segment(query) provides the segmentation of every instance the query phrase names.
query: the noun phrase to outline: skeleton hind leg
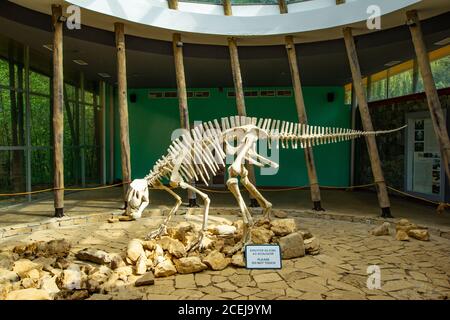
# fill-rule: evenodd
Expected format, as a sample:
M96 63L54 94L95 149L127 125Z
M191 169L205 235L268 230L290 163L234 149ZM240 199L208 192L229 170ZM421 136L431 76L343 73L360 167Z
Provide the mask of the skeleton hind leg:
M241 173L241 182L242 184L247 190L256 200L258 203L263 209L263 219L270 219L270 212L272 207L272 203L265 199L261 193L257 190L256 186L251 183L248 177L248 170L244 167L246 166L242 166Z
M235 253L243 248L245 244L249 243L251 236L250 229L253 224L252 218L245 204L245 202L240 192L237 178L237 174L233 172L232 168L230 166L229 173L230 177L226 183L228 188L234 196L239 204L244 224L244 228L243 235L241 241L234 246L228 253L230 255Z

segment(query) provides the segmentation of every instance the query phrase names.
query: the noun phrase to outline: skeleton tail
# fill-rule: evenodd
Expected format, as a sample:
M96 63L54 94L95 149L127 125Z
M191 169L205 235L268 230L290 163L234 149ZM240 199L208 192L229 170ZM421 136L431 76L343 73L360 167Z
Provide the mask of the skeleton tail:
M272 130L268 134L269 146L272 146L272 141L276 141L276 146L279 147L279 142L281 142L281 148L289 148L290 146L294 149L312 147L318 145L341 142L356 139L361 137L374 136L383 134L387 134L402 130L406 127L406 125L396 129L376 131L363 131L341 128L305 125L296 123L282 122L281 125L281 131Z
M317 145L333 143L351 140L361 137L392 133L404 129L406 125L402 127L390 130L374 131L361 131L349 129L332 127L316 126L278 120L239 116L232 116L228 118L222 118L222 130L227 131L239 126L252 125L257 126L266 136L270 149L272 146L272 142L275 141L277 149L281 140L281 148L287 148L292 147L293 149L311 147Z

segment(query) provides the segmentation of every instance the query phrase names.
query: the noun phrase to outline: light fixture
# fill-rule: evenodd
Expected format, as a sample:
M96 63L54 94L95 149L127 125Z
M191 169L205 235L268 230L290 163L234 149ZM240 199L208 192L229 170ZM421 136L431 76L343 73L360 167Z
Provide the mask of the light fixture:
M393 61L391 61L385 64L385 66L391 67L395 65L400 63L402 61L395 60Z
M103 78L110 78L111 76L107 73L98 73L99 76Z
M448 38L445 38L439 41L434 43L436 45L437 45L441 46L446 45L450 43L450 37L446 37Z
M45 44L47 45L43 45L43 47L50 51L53 51L53 45L51 44Z
M88 65L88 63L84 61L79 59L75 59L74 61L73 59L73 62L79 65L84 66Z

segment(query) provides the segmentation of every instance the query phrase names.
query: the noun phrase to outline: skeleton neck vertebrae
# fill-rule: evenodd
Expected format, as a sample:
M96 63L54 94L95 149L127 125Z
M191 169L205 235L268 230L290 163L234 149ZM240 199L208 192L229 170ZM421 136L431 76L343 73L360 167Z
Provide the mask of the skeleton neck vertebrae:
M257 166L277 168L278 164L261 155L257 151L257 143L267 143L269 148L307 148L319 145L345 141L365 136L391 133L400 130L406 126L391 130L367 132L348 129L316 126L277 120L237 116L221 119L221 124L216 120L203 123L184 133L172 142L168 149L167 154L157 161L150 173L143 179L134 180L131 184L128 193L128 203L127 214L134 218L139 218L149 201L148 196L148 187L165 190L174 196L176 203L163 224L158 230L150 234L149 239L165 233L166 227L173 213L177 210L181 203L181 198L169 188L160 183L163 178L167 178L173 188L179 187L190 190L196 193L203 199L205 204L203 224L203 231L206 231L210 198L190 183L197 181L201 181L207 185L210 179L228 165L228 177L227 186L237 200L241 209L245 226L249 227L253 224L252 219L239 190L237 177L241 177L240 182L258 202L263 209L264 214L268 218L272 205L259 192L247 177L247 171L244 165L245 161ZM250 241L248 231L243 236L243 242ZM202 233L198 243L201 247Z

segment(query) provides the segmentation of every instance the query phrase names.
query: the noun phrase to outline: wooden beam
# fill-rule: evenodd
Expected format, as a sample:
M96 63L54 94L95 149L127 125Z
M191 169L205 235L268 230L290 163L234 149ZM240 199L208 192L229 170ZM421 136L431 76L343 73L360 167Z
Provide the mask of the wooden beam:
M104 81L100 81L99 86L100 108L99 112L100 122L99 130L100 138L100 144L101 156L100 154L101 183L105 186L107 182L106 163L106 84Z
M63 34L62 7L58 5L52 5L52 21L54 30L53 49L53 122L53 150L54 172L54 198L55 216L60 217L64 216L64 178L63 131L63 86L64 82L63 71Z
M112 184L114 183L115 161L114 156L115 152L114 147L115 138L114 134L115 130L114 117L115 111L114 104L115 106L114 99L114 88L111 84L109 87L109 162L110 166L109 175L109 183Z
M232 72L233 79L235 90L235 95L238 115L242 116L246 116L246 110L244 94L239 58L238 53L237 42L235 38L229 38L228 41L230 56Z
M168 5L169 9L177 10L178 8L178 0L168 0Z
M187 99L187 91L186 86L184 66L183 55L183 44L181 40L181 35L177 33L173 35L173 49L176 77L178 97L180 118L181 127L188 130L190 129L189 120L188 106Z
M181 40L181 35L176 32L173 36L173 48L174 60L176 75L177 90L179 107L180 123L181 128L188 130L190 129L189 113L188 109L187 92L186 86L184 65L183 56L183 43ZM196 194L190 190L188 190L189 206L196 206ZM190 181L190 184L194 184L196 181Z
M231 0L223 0L224 15L227 16L231 16L232 14L232 9Z
M450 183L450 143L449 136L446 125L446 120L441 105L437 91L431 68L430 62L426 46L424 41L420 21L416 10L407 12L407 20L415 50L418 68L422 77L431 117L436 137L440 146L442 159L446 172L447 177Z
M118 89L119 128L120 134L121 162L122 168L123 194L126 207L127 205L126 196L128 188L128 185L131 181L131 170L130 153L129 130L128 110L127 83L126 58L125 35L125 28L123 23L115 23L115 34L117 54Z
M374 131L368 106L366 95L364 90L360 67L355 44L351 28L347 27L343 31L346 48L352 75L355 93L358 101L362 124L365 131ZM392 217L390 211L390 203L386 185L381 165L375 137L370 135L366 139L371 165L373 175L375 183L380 207L382 211L382 217L388 218Z
M295 100L299 122L303 124L307 124L307 117L302 88L298 66L295 45L293 38L293 36L286 36L285 38L287 54L289 62ZM305 160L309 181L312 201L314 206L312 210L320 211L324 210L321 205L321 198L320 189L317 176L312 148L304 148Z
M228 41L230 56L233 79L235 90L235 95L238 114L240 116L247 116L246 110L244 94L243 86L238 53L237 42L235 38L229 38ZM247 163L246 167L247 167L249 179L252 184L256 185L255 175L253 166L252 166ZM257 200L250 195L251 206L254 207L258 206Z
M285 0L278 0L278 3L280 11L281 14L285 14L288 13L288 8Z

